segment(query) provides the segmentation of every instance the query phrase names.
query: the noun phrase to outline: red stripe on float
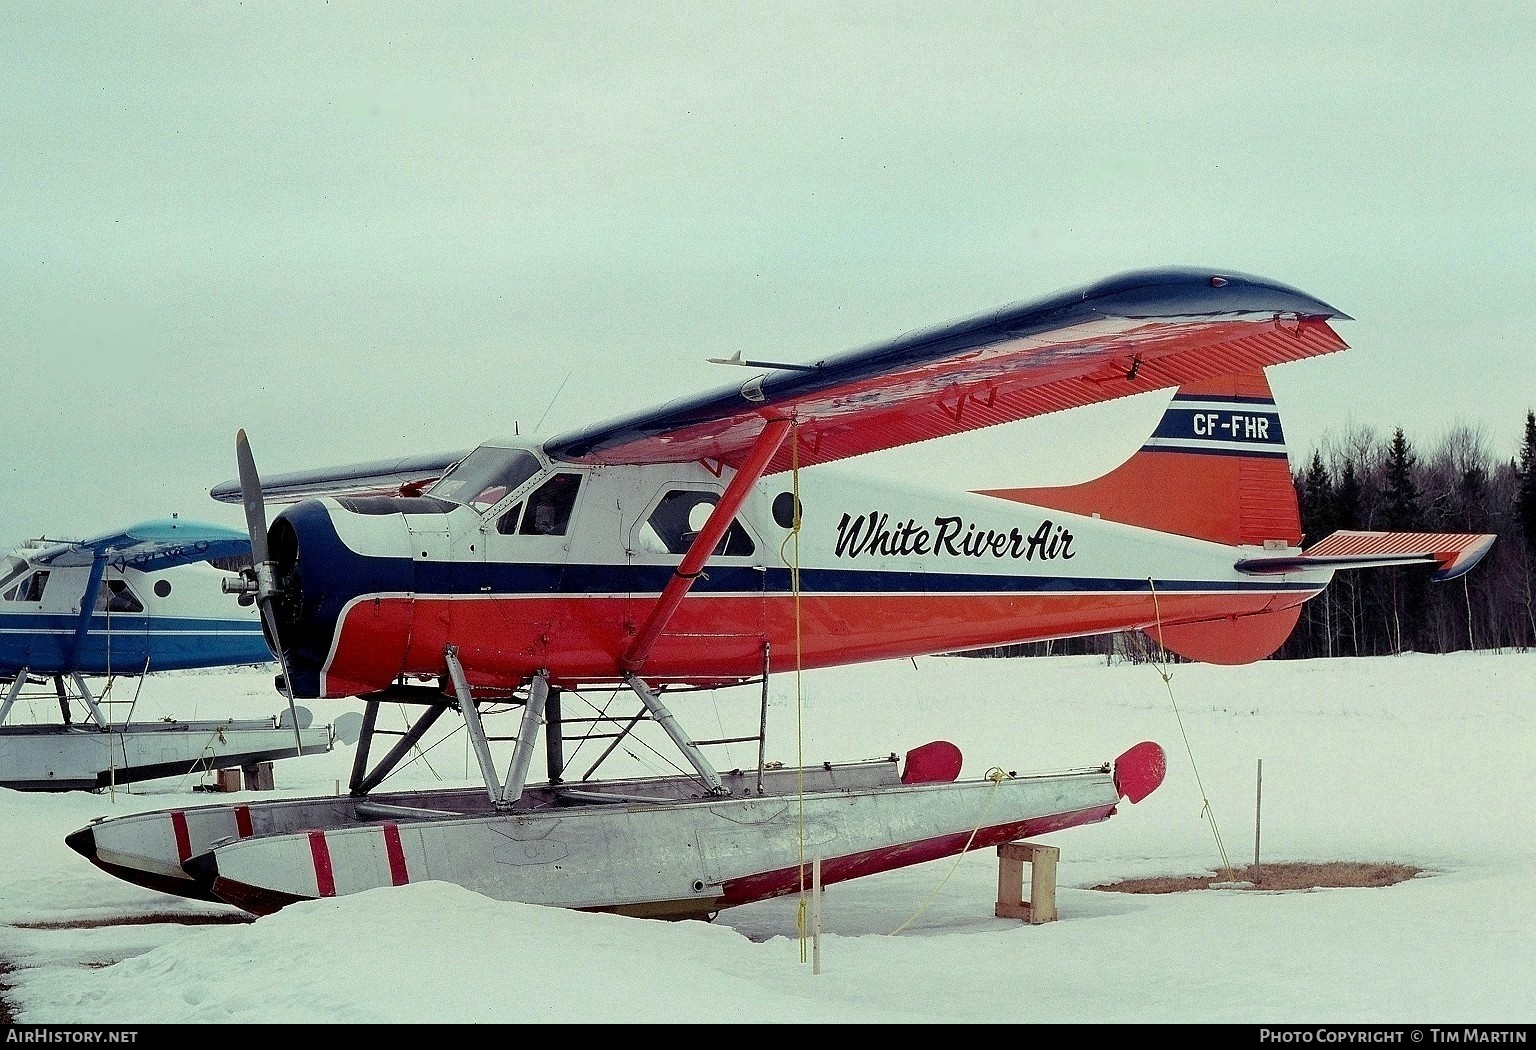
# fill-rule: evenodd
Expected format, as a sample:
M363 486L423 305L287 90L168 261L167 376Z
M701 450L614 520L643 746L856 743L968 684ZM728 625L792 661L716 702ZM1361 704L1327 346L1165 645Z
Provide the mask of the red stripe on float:
M409 879L397 824L385 823L382 827L393 886L407 885Z
M183 862L190 858L191 854L189 833L185 815L182 810L173 810L170 814L177 851L178 861Z
M308 833L319 897L335 897L335 885L331 859L323 831L312 831Z
M248 805L236 805L235 810L235 816L237 828L237 837L242 838L250 837L252 833L252 827L249 809Z

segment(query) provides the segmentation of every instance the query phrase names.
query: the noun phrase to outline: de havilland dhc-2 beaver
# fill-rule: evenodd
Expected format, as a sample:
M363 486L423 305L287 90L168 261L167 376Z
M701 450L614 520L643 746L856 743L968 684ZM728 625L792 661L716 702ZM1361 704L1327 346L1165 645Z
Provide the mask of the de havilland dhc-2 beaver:
M273 662L253 600L239 605L225 594L221 584L251 559L248 531L172 517L137 524L82 540L41 540L21 545L0 561L0 787L37 791L89 790L252 765L280 758L330 751L333 741L330 726L309 726L292 710L286 727L277 719L115 720L109 712L111 683L157 672ZM56 712L56 720L42 722L17 718L24 708L36 710L25 691L29 685L46 691L41 708ZM93 678L107 682L98 697L87 680Z
M726 360L754 369L747 381L566 434L489 441L471 450L259 477L244 430L235 439L240 476L210 494L245 507L254 565L232 588L255 596L288 700L361 699L365 721L346 796L190 808L98 820L68 837L71 846L105 870L135 883L265 914L295 902L426 880L450 881L497 899L664 918L711 917L722 909L807 889L812 864L825 885L1106 819L1159 786L1167 759L1156 741L1133 742L1113 760L1055 773L961 777L959 749L938 740L880 760L787 767L766 760L760 732L756 768L718 771L673 709L701 690L762 683L764 726L772 674L1132 630L1191 660L1240 665L1271 655L1339 569L1422 564L1441 581L1467 572L1491 546L1491 535L1343 531L1304 546L1284 435L1265 369L1347 348L1332 325L1349 317L1298 289L1236 272L1170 269L1135 272L806 364ZM1176 391L1152 435L1119 467L1083 485L954 491L861 478L839 460L1159 389ZM463 717L484 785L389 794L375 791L432 723L450 709ZM614 739L645 729L670 741L686 773L606 780L568 768L568 749L595 726ZM370 769L376 714L383 703L414 704L420 717ZM509 762L499 769L480 712L495 706L521 712ZM635 714L575 720L566 709L594 688L634 697ZM547 777L528 778L541 734ZM289 504L267 526L267 504Z

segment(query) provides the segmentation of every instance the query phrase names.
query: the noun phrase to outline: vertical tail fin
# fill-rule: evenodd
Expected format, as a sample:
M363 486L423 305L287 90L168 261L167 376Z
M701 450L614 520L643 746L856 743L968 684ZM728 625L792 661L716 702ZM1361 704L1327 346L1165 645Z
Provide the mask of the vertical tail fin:
M989 495L1231 545L1299 547L1301 536L1299 510L1278 410L1262 370L1180 386L1152 435L1128 461L1094 481L1063 487L984 490Z

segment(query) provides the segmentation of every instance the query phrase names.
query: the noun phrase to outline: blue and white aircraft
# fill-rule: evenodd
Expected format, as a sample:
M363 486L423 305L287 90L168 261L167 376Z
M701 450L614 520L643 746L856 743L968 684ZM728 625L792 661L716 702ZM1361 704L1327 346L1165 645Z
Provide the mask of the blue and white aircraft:
M0 563L0 748L0 786L50 789L95 786L170 775L201 755L208 768L251 764L265 757L329 750L329 732L306 741L296 728L264 723L271 737L254 749L234 745L228 733L214 733L215 744L167 761L135 762L124 733L132 733L136 744L164 749L165 739L149 740L144 731L187 733L190 723L112 724L86 682L87 676L136 676L158 671L269 663L275 659L263 635L260 613L252 598L227 595L221 585L251 559L247 531L171 517L80 541L36 541L20 546ZM46 685L51 678L63 725L6 724L27 685ZM78 759L70 743L87 732L112 734L120 739L90 743L88 758ZM74 705L83 706L86 724L76 724ZM233 731L239 724L221 721L220 726Z

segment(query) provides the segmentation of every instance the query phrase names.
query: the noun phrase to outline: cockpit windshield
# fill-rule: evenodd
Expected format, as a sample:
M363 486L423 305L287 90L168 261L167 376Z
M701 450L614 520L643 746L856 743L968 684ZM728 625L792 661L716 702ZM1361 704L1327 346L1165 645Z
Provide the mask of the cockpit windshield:
M28 569L29 563L24 559L13 555L5 558L0 563L0 591L7 589L10 585L14 581Z
M539 460L527 450L482 446L473 451L430 487L424 494L475 508L483 511L539 472L541 468Z

